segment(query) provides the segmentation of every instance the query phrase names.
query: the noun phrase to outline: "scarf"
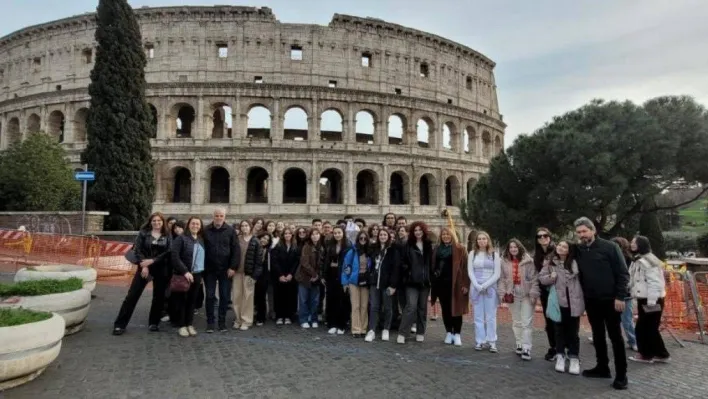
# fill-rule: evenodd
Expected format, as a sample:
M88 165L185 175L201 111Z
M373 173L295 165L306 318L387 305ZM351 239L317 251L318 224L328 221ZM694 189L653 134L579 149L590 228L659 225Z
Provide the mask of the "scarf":
M436 253L436 258L440 259L441 258L443 259L451 256L452 254L452 245L450 245L442 244L438 246Z

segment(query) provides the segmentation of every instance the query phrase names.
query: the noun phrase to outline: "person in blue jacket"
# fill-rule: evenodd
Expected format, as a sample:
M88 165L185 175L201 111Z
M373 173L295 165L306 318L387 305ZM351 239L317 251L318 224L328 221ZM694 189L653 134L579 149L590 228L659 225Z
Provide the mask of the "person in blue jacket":
M352 248L345 256L341 276L341 282L344 289L349 291L351 304L351 329L352 335L356 338L362 337L365 333L368 326L368 307L369 289L368 274L371 267L370 246L370 240L368 234L364 231L360 231L356 236L354 244Z

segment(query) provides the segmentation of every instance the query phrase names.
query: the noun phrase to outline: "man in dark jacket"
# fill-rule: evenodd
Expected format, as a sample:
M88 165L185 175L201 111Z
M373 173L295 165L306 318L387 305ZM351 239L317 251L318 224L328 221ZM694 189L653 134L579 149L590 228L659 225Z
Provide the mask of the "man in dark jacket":
M621 317L625 304L625 299L629 296L628 289L629 275L626 263L620 249L617 244L596 236L596 229L592 221L585 217L580 217L574 224L579 240L577 259L588 319L591 326L596 355L597 364L594 368L583 371L583 376L590 378L611 378L605 333L606 329L612 344L614 357L616 375L612 386L616 389L626 389L628 384L627 377L627 363L624 342L621 332Z
M229 224L225 223L225 209L217 208L213 214L213 221L204 228L205 254L205 276L207 328L208 333L214 332L214 303L216 299L216 287L218 282L219 294L218 327L221 332L226 331L225 317L231 295L231 280L240 262L240 247L238 243L236 231Z

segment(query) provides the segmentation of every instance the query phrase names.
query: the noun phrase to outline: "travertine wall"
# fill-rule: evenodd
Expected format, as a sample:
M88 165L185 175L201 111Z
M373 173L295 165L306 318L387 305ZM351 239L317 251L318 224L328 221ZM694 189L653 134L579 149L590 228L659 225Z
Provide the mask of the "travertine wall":
M313 215L379 215L388 211L437 220L443 207L456 204L488 166L489 159L503 148L504 123L498 108L492 62L482 54L445 38L375 19L336 14L328 26L280 23L269 8L216 6L208 7L137 8L147 58L148 100L153 107L157 126L152 143L157 165L157 196L154 207L170 214L209 214L215 201L224 203L231 215L263 214L305 217ZM26 28L0 39L0 150L21 139L30 131L41 130L57 137L69 151L72 161L78 164L80 151L86 146L85 120L88 103L87 87L95 56L95 15L87 14ZM254 204L248 193L249 175L256 167L267 171L267 199L260 195ZM265 106L272 116L269 129L248 129L249 113L255 106ZM336 203L321 203L321 174L330 169L330 180L339 179ZM299 107L307 116L307 131L286 130L286 111ZM341 135L320 131L323 112L333 110L342 118ZM305 185L306 198L293 201L285 193L287 170L300 169L289 175L291 187ZM373 120L374 136L357 131L357 122L368 115ZM417 127L423 120L429 127L428 143L418 143ZM389 122L402 124L403 136L389 136ZM194 120L187 135L177 119L186 115ZM224 105L232 111L232 129L224 127ZM215 169L220 171L219 183L212 180ZM443 141L443 132L451 138L448 146ZM174 191L181 184L181 199Z

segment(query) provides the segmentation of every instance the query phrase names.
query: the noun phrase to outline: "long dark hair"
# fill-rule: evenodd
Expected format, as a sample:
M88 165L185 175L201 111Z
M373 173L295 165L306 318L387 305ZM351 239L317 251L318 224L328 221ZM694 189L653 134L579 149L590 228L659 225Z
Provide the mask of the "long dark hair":
M152 226L151 224L152 220L156 217L160 218L162 222L162 226L160 230L161 235L166 237L171 235L168 229L165 217L163 213L159 212L153 212L146 221L140 229L148 232L152 230Z
M429 235L429 228L424 222L420 221L416 221L411 224L408 229L408 244L412 246L416 245L417 239L414 233L416 228L421 228L423 234L422 241L424 245L432 245Z
M536 230L536 235L534 238L535 246L534 251L534 255L533 259L536 270L539 271L543 268L544 261L554 252L555 248L555 244L550 230L544 227L541 227ZM539 233L544 233L548 235L550 239L547 249L544 251L542 246L538 243L538 237Z
M612 237L611 241L616 243L620 248L623 255L626 261L629 262L632 258L629 241L623 237Z
M512 243L516 245L518 249L518 253L516 257L517 260L521 260L527 252L521 241L515 238L511 238L506 245L502 257L508 260L514 259L509 250L510 246Z
M297 248L299 245L296 232L295 232L291 229L289 227L285 227L282 232L279 240L277 246L281 247L286 248L285 232L289 232L291 234L291 238L290 245L292 249Z
M563 261L563 265L565 269L572 272L572 264L576 256L576 245L566 240L559 240L558 244L562 243L566 243L568 246L568 253L564 262ZM558 245L556 244L552 253L554 258L560 260L560 256L558 255L557 250Z
M637 249L636 253L640 255L645 255L652 252L650 241L647 236L638 235L634 237L634 238L637 248Z
M361 231L357 234L356 239L355 246L359 254L368 254L369 249L370 247L369 243L370 241L369 234L365 231ZM362 236L366 238L366 243L362 245L360 241L360 240Z
M200 218L196 216L191 216L188 220L186 224L185 232L182 234L191 236L191 232L189 229L189 224L190 224L192 220L198 220L200 223L200 228L197 234L198 239L202 239L203 238L203 234L204 224L201 218Z

